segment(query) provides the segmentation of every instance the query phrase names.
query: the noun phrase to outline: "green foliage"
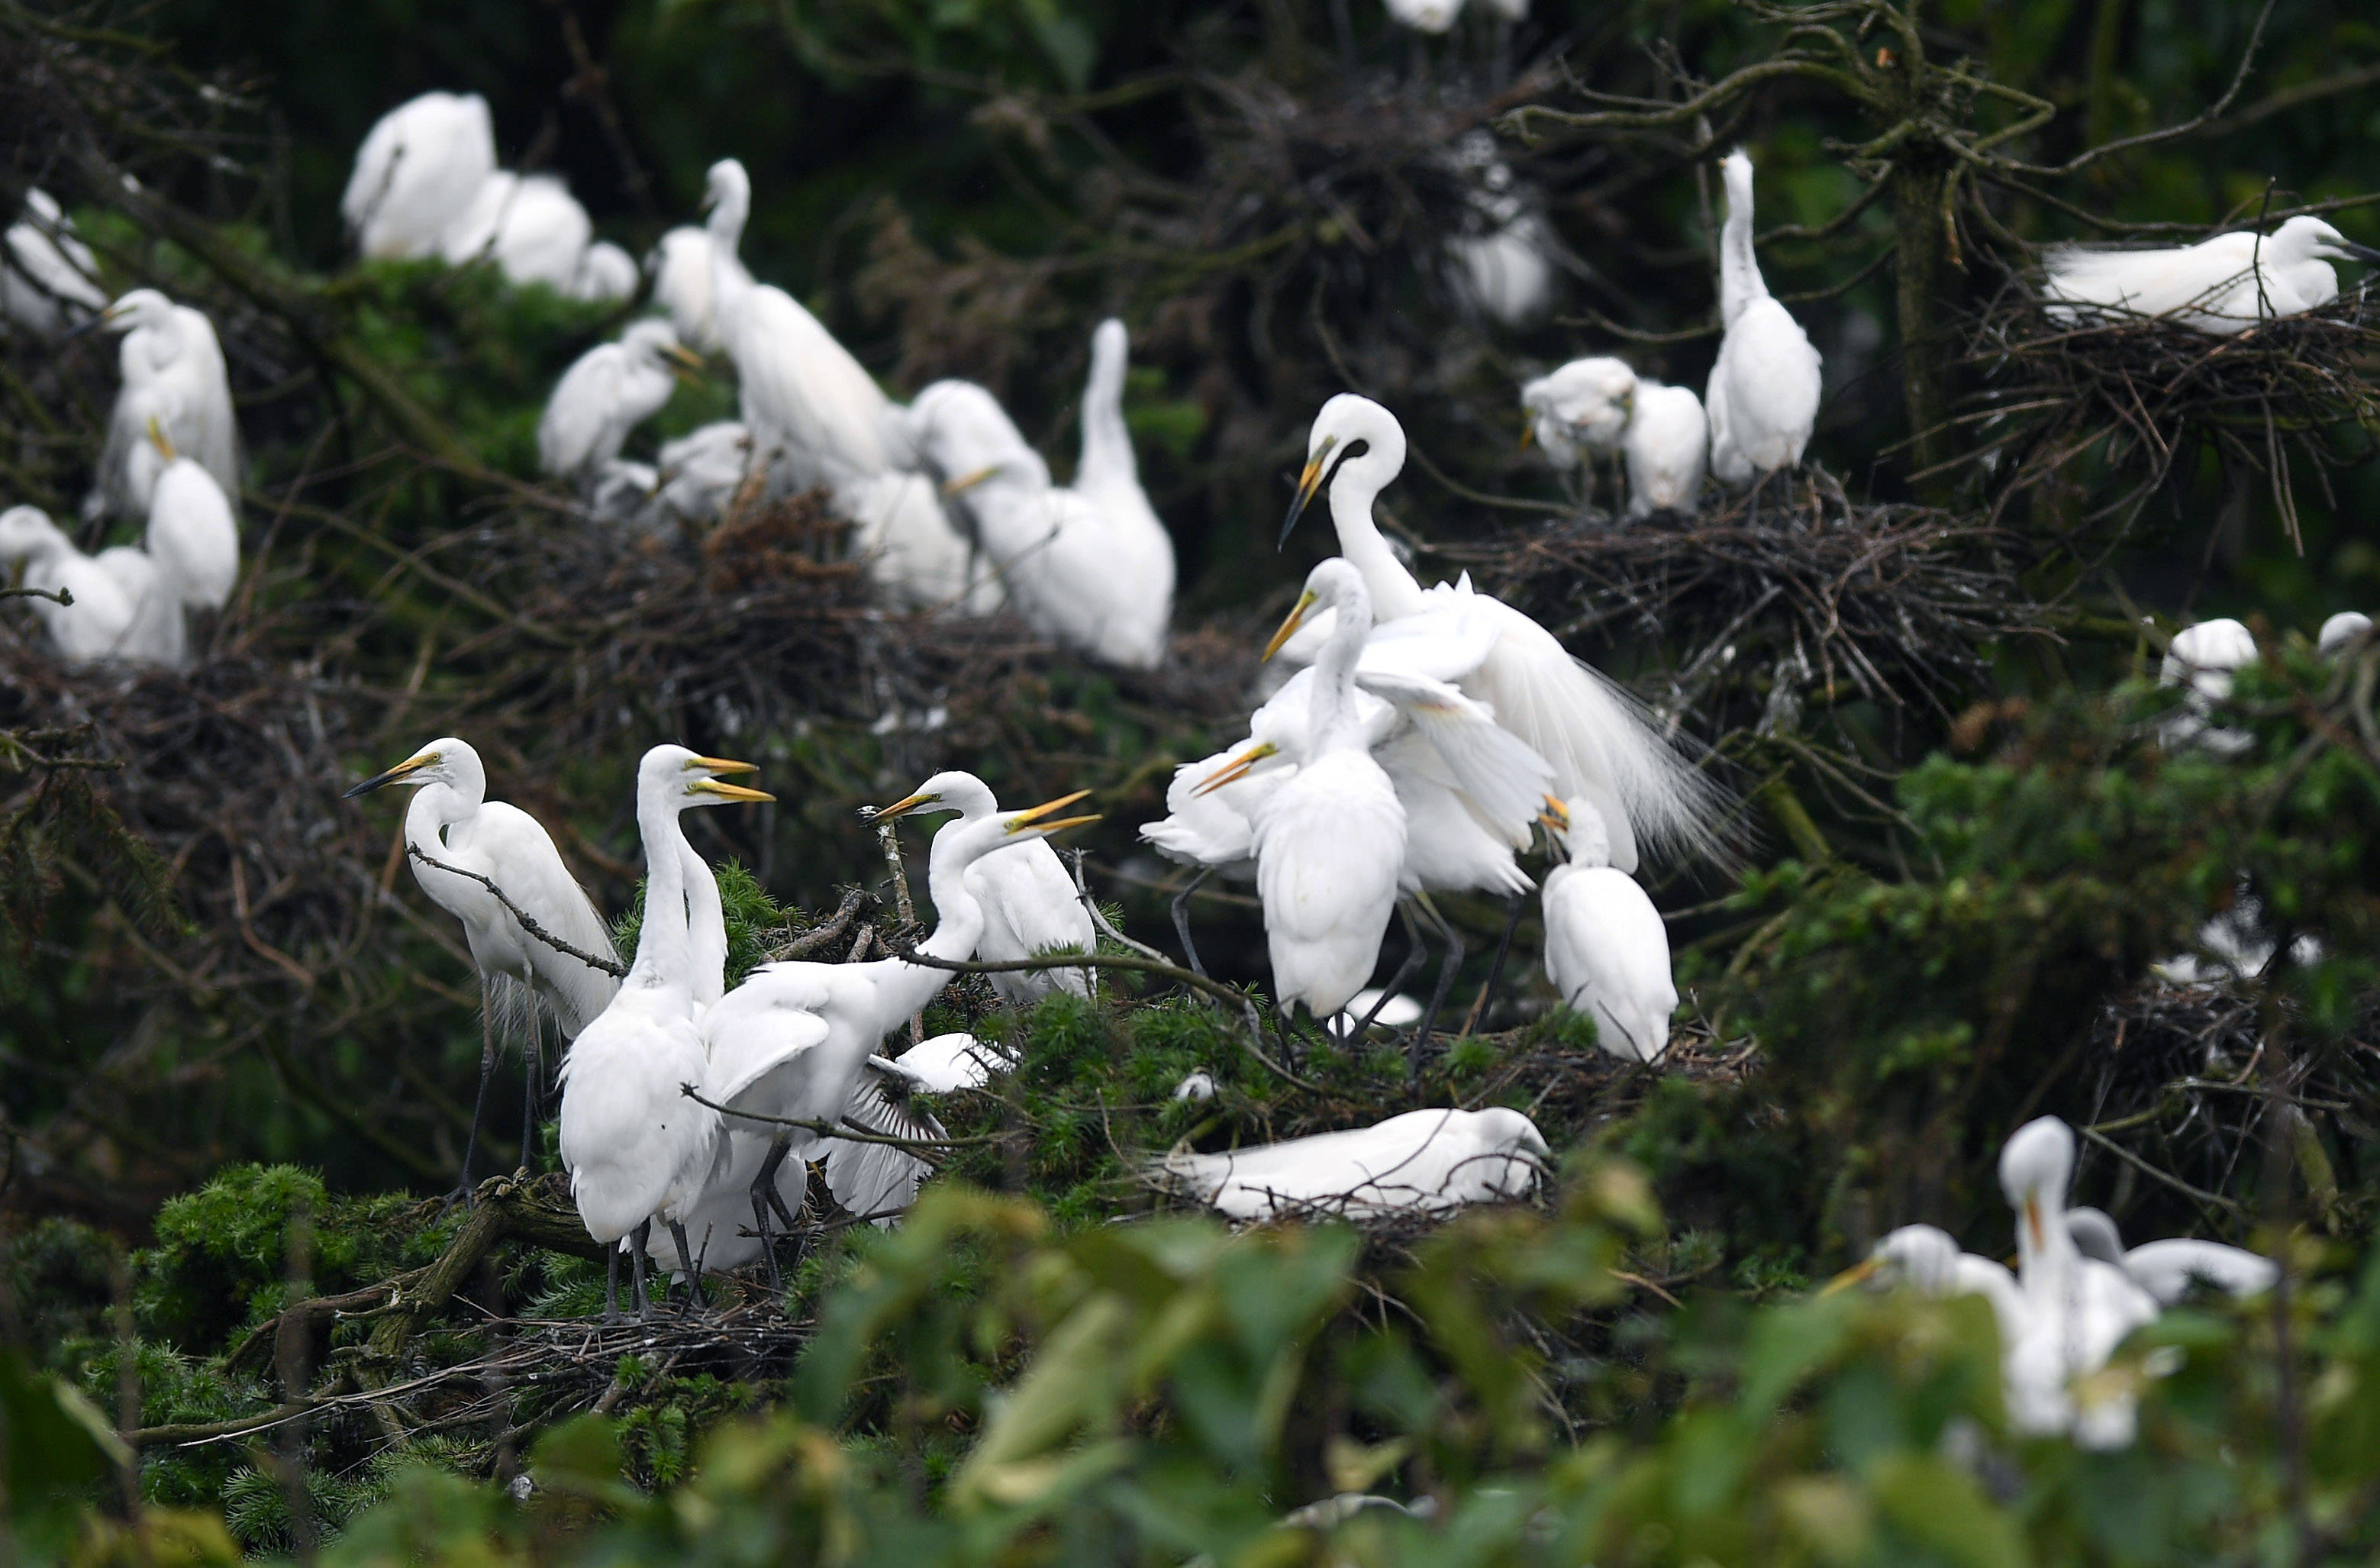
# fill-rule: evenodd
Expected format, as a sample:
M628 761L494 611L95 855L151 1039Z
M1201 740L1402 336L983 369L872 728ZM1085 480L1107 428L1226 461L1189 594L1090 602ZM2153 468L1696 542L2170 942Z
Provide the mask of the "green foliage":
M741 982L758 964L767 961L772 947L793 934L793 912L778 903L739 862L728 858L712 867L718 886L728 945L723 981L730 990ZM629 906L612 923L614 949L626 959L635 954L643 917L645 883L639 881Z

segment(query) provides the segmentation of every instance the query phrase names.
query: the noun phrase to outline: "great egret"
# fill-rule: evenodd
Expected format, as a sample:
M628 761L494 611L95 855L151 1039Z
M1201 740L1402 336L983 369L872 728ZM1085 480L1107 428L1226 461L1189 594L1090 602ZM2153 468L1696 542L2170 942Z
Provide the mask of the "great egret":
M493 261L506 279L517 286L542 284L566 295L572 288L592 236L591 220L559 176L544 174L520 175L500 169L483 177L468 204L442 233L438 253L451 264L461 265L483 259Z
M600 240L590 243L582 255L567 291L576 299L600 303L617 302L631 298L637 291L640 274L635 260L625 250L612 242Z
M421 258L438 254L442 237L464 217L483 184L497 169L490 107L481 96L430 92L399 105L377 121L361 144L341 203L342 213L364 257L377 259Z
M237 497L239 484L237 431L224 358L212 325L203 311L176 304L156 290L143 288L125 294L99 314L100 323L126 334L120 351L121 384L100 463L100 487L95 500L108 514L145 520L150 497L137 487L135 470L154 474L140 454L149 442L148 421L158 419L174 449L197 460L213 477L227 497Z
M26 190L22 213L0 239L0 316L36 336L55 336L90 319L105 306L106 298L95 283L97 263L54 198L36 186Z
M2065 1223L2082 1255L2118 1267L2160 1306L2172 1306L2183 1300L2195 1286L2204 1284L2241 1298L2271 1289L2279 1277L2279 1267L2274 1260L2240 1247L2189 1238L2165 1239L2125 1249L2114 1221L2097 1208L2077 1207L2067 1211Z
M898 1066L926 1090L941 1094L985 1087L993 1074L1013 1073L1018 1064L1014 1052L997 1043L982 1041L970 1033L953 1032L933 1037L912 1047L896 1059Z
M1371 1126L1218 1153L1171 1152L1151 1172L1187 1187L1196 1197L1232 1219L1254 1221L1327 1214L1355 1220L1385 1218L1404 1213L1443 1213L1462 1206L1524 1197L1549 1165L1548 1145L1533 1122L1520 1111L1498 1107L1476 1111L1427 1108L1394 1116Z
M1887 1286L1900 1285L1935 1298L1969 1294L1984 1297L1992 1306L2004 1347L2012 1343L2024 1329L2030 1311L2015 1276L2000 1262L1962 1251L1950 1234L1929 1224L1900 1226L1879 1240L1867 1259L1831 1281L1823 1295L1871 1278Z
M1552 793L1562 799L1586 797L1603 813L1611 840L1613 866L1633 872L1640 845L1718 857L1723 854L1720 824L1728 808L1725 793L1678 757L1631 697L1574 659L1544 626L1489 595L1476 594L1476 610L1495 622L1496 640L1476 669L1456 680L1463 692L1489 706L1498 723L1540 754L1554 769ZM1326 402L1309 435L1309 457L1281 534L1284 545L1315 494L1326 486L1342 553L1361 571L1376 615L1390 624L1445 602L1460 589L1424 590L1383 538L1372 515L1372 502L1402 468L1407 445L1401 427L1388 410L1366 398L1343 393Z
M714 252L711 236L704 227L680 226L665 233L646 262L653 276L652 303L666 312L682 345L707 353L722 346L715 310ZM753 281L740 261L731 254L720 263L727 272L731 293L739 293Z
M2091 1380L2130 1332L2157 1317L2156 1301L2119 1267L2082 1254L2067 1224L2066 1197L2073 1162L2074 1141L2070 1127L2056 1117L2042 1117L2017 1130L2004 1147L1999 1164L2000 1185L2018 1218L2019 1282L2029 1314L2009 1355L2011 1416L2022 1431L2070 1431L2082 1447L2113 1448L2128 1445L2133 1434L2135 1390Z
M147 488L151 491L144 544L179 604L194 609L219 610L227 602L237 577L240 554L237 528L231 504L212 474L192 458L177 454L161 421L152 417L146 425L150 447L162 466Z
M1706 392L1712 475L1721 483L1739 487L1800 462L1816 419L1822 391L1821 357L1785 306L1769 295L1758 267L1753 240L1753 164L1740 149L1728 156L1722 165L1727 204L1720 246L1723 338Z
M728 1151L718 1113L683 1096L683 1085L702 1080L707 1054L697 1023L684 851L677 814L691 806L773 799L766 793L725 782L719 774L753 772L750 764L703 757L681 746L664 745L649 749L638 764L637 810L647 859L645 903L638 949L627 977L577 1038L561 1069L560 1150L582 1224L608 1254L607 1316L616 1316L617 1244L627 1239L632 1253L637 1309L643 1314L646 1248L655 1217L668 1225L688 1278L694 1270L682 1223Z
M1693 512L1703 483L1709 430L1703 405L1691 389L1639 378L1633 412L1622 444L1630 492L1628 516L1640 518L1660 511Z
M837 485L832 497L836 513L853 523L849 550L860 560L879 594L895 609L984 615L999 608L1005 596L988 559L954 529L934 481L921 473L890 471Z
M2346 611L2332 614L2324 621L2318 634L2317 646L2319 653L2325 658L2336 658L2370 634L2373 624L2372 617L2360 612Z
M1593 357L1572 360L1523 385L1520 399L1528 419L1528 432L1553 465L1566 469L1619 453L1633 412L1637 376L1630 365L1612 357Z
M983 933L972 956L990 963L1026 960L1050 952L1090 953L1097 947L1096 931L1071 877L1045 838L1035 838L1001 847L973 862L965 871L965 884L982 909ZM926 781L916 793L878 813L876 821L903 816L955 812L963 824L979 823L1002 815L990 787L971 772L947 771ZM1029 1004L1059 990L1087 996L1087 971L1074 968L989 974L994 991L1011 1005ZM1071 804L1089 792L1081 791L1055 804Z
M1598 810L1584 798L1548 808L1546 820L1568 851L1568 862L1548 872L1542 897L1545 929L1544 960L1548 977L1571 1008L1595 1020L1602 1050L1624 1059L1648 1063L1658 1060L1670 1043L1670 1018L1678 1003L1665 924L1649 898L1632 878L1609 866L1608 834Z
M2164 745L2170 749L2194 744L2220 756L2235 756L2247 749L2253 738L2244 731L2209 726L2212 709L2230 697L2235 672L2261 657L2252 632L2237 620L2224 618L2203 622L2175 632L2159 669L2159 685L2187 688L2183 706L2167 717L2159 727Z
M122 655L124 642L135 621L137 607L122 584L102 563L83 553L42 511L27 504L0 511L0 568L23 565L22 587L46 594L65 594L70 604L37 596L27 601L62 657L70 662L81 662Z
M1092 338L1089 371L1080 407L1082 430L1079 456L1072 491L1103 514L1111 529L1120 537L1160 544L1169 569L1172 560L1170 538L1139 480L1137 463L1122 405L1130 352L1127 330L1120 320L1110 318L1098 324Z
M500 1035L517 1039L528 1063L521 1156L526 1163L532 1153L538 1084L538 1005L550 1010L565 1040L576 1039L615 996L619 980L531 935L480 877L552 936L585 954L616 962L606 924L538 820L513 805L486 798L485 770L474 748L450 735L433 741L400 763L346 790L349 799L394 784L416 787L403 824L415 880L430 900L460 920L482 986L483 1053L459 1190L470 1191L470 1163Z
M146 549L131 545L115 545L99 552L96 563L116 581L132 607L132 621L115 648L116 655L128 661L180 671L188 664L187 623L178 582L170 578Z
M702 1081L707 1100L744 1113L837 1124L850 1108L867 1063L886 1035L922 1008L950 979L953 971L901 956L857 964L778 963L761 966L708 1012L703 1024L710 1054ZM983 857L1031 837L1041 837L1096 818L1049 819L1077 795L1006 816L947 822L935 835L929 858L929 891L939 918L935 930L916 950L926 958L950 962L966 960L983 938L985 911L966 884L966 870ZM793 1149L815 1148L819 1135L782 1127L748 1190L756 1227L765 1240L778 1169Z
M1104 504L1077 491L1054 486L1046 462L1027 444L991 394L973 383L947 380L929 386L911 403L905 422L920 458L968 517L1014 609L1036 631L1077 652L1123 667L1155 668L1166 655L1176 565L1169 535L1147 506Z
M701 360L678 344L669 325L658 320L632 322L619 342L599 345L576 360L559 380L541 416L538 431L540 467L547 474L585 481L606 463L618 457L632 430L667 405L674 387L672 363L698 370Z
M748 431L739 421L721 420L703 425L686 435L662 444L656 468L657 498L663 512L692 523L708 525L721 520L747 479L751 459L751 442Z
M2166 319L2209 334L2234 335L2264 322L2312 310L2328 303L2338 292L2333 259L2380 264L2380 251L2347 241L2331 225L2309 214L2289 218L2269 236L2234 230L2190 247L2129 251L2069 248L2053 253L2047 263L2046 285L2051 319L2064 322L2144 317Z

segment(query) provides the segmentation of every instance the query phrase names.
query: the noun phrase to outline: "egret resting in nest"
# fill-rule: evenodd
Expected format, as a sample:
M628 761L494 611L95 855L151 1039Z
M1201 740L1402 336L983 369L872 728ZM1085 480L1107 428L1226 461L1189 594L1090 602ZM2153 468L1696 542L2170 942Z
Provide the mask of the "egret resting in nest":
M1813 431L1821 397L1821 358L1790 311L1769 294L1758 268L1753 237L1754 172L1749 156L1738 149L1722 163L1727 208L1721 237L1721 309L1725 334L1706 386L1705 401L1709 428L1711 473L1722 485L1742 486L1799 463Z
M1628 517L1640 518L1660 511L1694 512L1703 483L1709 430L1703 404L1691 389L1640 378L1636 384L1632 415L1621 444L1629 485Z
M231 504L212 476L198 462L176 452L160 419L152 417L147 422L149 456L158 467L154 477L138 482L150 495L144 544L177 604L194 609L221 610L228 602L239 570L239 544L237 523Z
M2331 301L2338 292L2334 259L2380 264L2380 251L2348 241L2330 224L2309 214L2289 218L2269 237L2240 230L2218 235L2195 246L2145 250L2110 250L2068 248L2053 252L2047 262L2045 292L2053 302L2047 313L2056 321L2159 318L2210 334L2235 335L2263 322L2313 310Z
M0 582L7 570L22 565L21 587L44 595L63 595L70 603L42 596L27 600L61 657L73 663L128 655L123 646L135 622L137 607L131 595L103 563L80 552L44 513L30 505L18 505L0 513Z
M1542 896L1545 929L1544 960L1548 977L1571 1008L1594 1020L1602 1050L1624 1059L1648 1063L1658 1060L1669 1044L1670 1016L1678 1003L1666 926L1649 898L1632 878L1609 866L1608 833L1593 804L1582 799L1549 808L1545 820L1568 852L1568 861L1548 873Z
M506 279L518 286L541 283L565 295L573 290L592 236L591 220L559 176L544 174L519 175L500 169L482 179L469 204L442 236L440 253L451 265L464 265L482 259L493 261Z
M674 385L673 362L681 370L699 369L702 360L678 344L668 322L651 320L632 322L619 342L597 346L575 361L558 381L539 423L538 441L540 469L548 474L583 482L618 456L634 429L666 406Z
M1232 1219L1247 1220L1331 1215L1354 1220L1380 1219L1404 1213L1439 1214L1470 1204L1525 1197L1549 1166L1548 1145L1534 1123L1520 1111L1499 1107L1475 1111L1438 1108L1407 1112L1371 1126L1214 1153L1177 1149L1151 1166L1149 1175L1176 1184Z
M145 457L151 419L158 419L174 449L203 465L228 498L237 499L240 477L237 431L224 357L212 323L201 310L176 304L155 290L143 288L124 295L100 313L97 322L125 334L120 354L122 383L100 462L99 487L84 510L145 521L151 498L140 484L158 471Z

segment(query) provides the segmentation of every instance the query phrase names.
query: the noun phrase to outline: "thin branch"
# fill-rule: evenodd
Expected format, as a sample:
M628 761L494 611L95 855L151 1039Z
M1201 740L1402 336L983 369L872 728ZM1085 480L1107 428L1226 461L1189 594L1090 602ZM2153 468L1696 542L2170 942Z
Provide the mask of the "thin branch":
M409 857L439 869L477 882L488 889L509 914L513 916L527 934L551 948L613 978L624 978L630 970L615 958L604 958L577 948L546 930L534 918L513 902L492 878L434 858L415 843L407 842L407 852Z

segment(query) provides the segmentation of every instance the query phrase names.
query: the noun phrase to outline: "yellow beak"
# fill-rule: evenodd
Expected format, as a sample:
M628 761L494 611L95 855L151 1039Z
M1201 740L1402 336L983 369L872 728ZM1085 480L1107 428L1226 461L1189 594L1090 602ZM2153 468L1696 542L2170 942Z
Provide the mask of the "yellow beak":
M2024 1202L2024 1216L2028 1231L2034 1247L2040 1249L2046 1246L2046 1234L2037 1202L2034 1197L2028 1195Z
M1305 622L1311 608L1318 600L1314 590L1306 590L1301 596L1264 649L1262 658L1266 662L1275 656Z
M664 345L663 352L690 371L701 371L706 367L703 358L679 344Z
M1832 1278L1816 1295L1821 1298L1833 1295L1872 1278L1882 1266L1876 1258L1870 1258Z
M149 439L163 458L169 464L176 459L176 454L170 439L165 433L158 418L152 415L146 420L146 432Z
M1524 453L1535 444L1534 420L1524 423L1518 449Z
M1549 828L1559 833L1567 833L1571 825L1571 819L1565 804L1558 798L1548 795L1542 796L1546 809L1538 814L1536 820Z
M946 482L941 488L940 493L943 499L951 499L988 480L1000 471L1000 465L994 464Z
M1322 484L1326 474L1326 459L1338 442L1336 436L1325 435L1315 447L1302 472L1297 491L1284 521L1279 540L1279 546L1285 545L1302 514Z
M1194 797L1217 790L1244 776L1261 761L1278 753L1278 747L1267 741L1255 746L1234 758L1192 792Z
M1042 825L1050 832L1099 820L1098 815L1079 816L1054 822L1042 823L1041 820L1087 796L1092 792L1085 788L1010 816L1006 820L1005 831L1014 833L1036 825Z
M871 822L881 823L905 816L923 807L938 802L941 797L937 795L919 793L905 797L887 807L877 809L867 815Z
M353 798L402 780L420 769L433 764L439 760L439 753L428 751L417 755L382 772L361 782L344 793L343 798Z
M712 778L697 779L687 785L688 793L710 795L732 802L771 802L777 799L772 794Z

